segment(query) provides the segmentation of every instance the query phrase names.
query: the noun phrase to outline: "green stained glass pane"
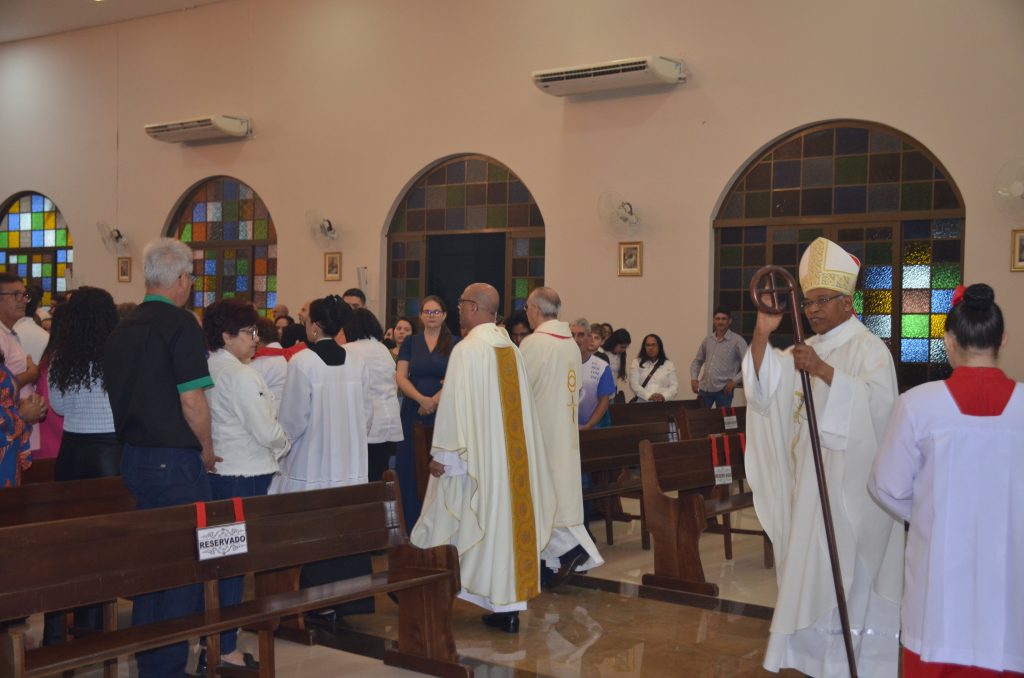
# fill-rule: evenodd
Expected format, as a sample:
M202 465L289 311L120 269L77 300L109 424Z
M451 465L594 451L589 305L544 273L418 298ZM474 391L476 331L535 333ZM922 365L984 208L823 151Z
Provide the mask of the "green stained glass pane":
M421 241L412 241L406 243L406 259L419 259L421 255Z
M277 292L277 275L268 275L267 278L267 292Z
M885 242L868 242L866 245L866 263L870 265L887 265L892 263L892 247L891 243Z
M39 212L32 213L32 230L44 230L44 217L43 213Z
M504 167L492 163L488 163L488 175L487 180L490 182L507 180L509 176L508 170Z
M932 259L932 250L930 241L912 241L904 243L904 264L930 264Z
M853 297L853 302L854 312L859 315L863 313L863 291L859 290L855 290Z
M799 233L799 242L811 242L817 238L824 236L824 230L819 228L812 229L801 229Z
M239 213L237 201L224 201L222 204L222 221L234 221L238 220L238 215Z
M50 277L52 274L52 264L42 264L42 277Z
M931 209L932 195L932 182L924 182L922 183L907 183L902 185L902 194L901 211L918 211Z
M0 248L8 248L8 232L0 232Z
M544 256L545 250L545 238L531 238L529 246L529 255L533 257L540 257Z
M268 222L264 219L257 219L254 223L254 239L259 240L266 240L268 236Z
M181 232L180 239L183 242L188 243L192 242L192 223L186 223ZM58 240L59 238L59 232L58 234Z
M416 298L420 297L420 284L418 279L411 279L406 281L406 296Z
M867 183L868 163L867 156L853 156L851 157L840 157L836 159L835 172L835 176L836 184L840 185L861 184Z
M733 247L722 247L720 250L720 266L738 266L742 265L742 254L743 248L738 246Z
M902 336L905 338L927 338L929 335L929 316L924 314L906 314L902 316Z
M954 288L962 282L962 274L959 264L941 264L932 267L932 287L940 289L950 289Z
M453 186L448 186L446 193L446 207L461 207L465 205L465 185L455 185Z
M222 296L224 298L233 298L236 296L235 295L234 291L225 291Z
M516 278L514 281L514 298L521 299L526 297L528 293L528 280L525 278Z
M869 290L865 292L865 298L864 313L877 314L887 314L892 313L893 307L893 299L891 290Z
M770 214L771 201L770 196L770 192L766 191L759 191L746 193L745 218L751 218L768 217Z
M486 228L503 228L507 227L508 215L507 205L500 205L496 206L489 206L487 209L487 217Z
M242 259L238 259L236 263L236 270L238 275L244 275L248 274L249 268L249 264L248 260Z
M930 338L943 338L945 331L946 314L934 314L930 316Z
M404 232L406 229L406 214L404 210L399 210L394 216L391 223L390 230L392 232Z

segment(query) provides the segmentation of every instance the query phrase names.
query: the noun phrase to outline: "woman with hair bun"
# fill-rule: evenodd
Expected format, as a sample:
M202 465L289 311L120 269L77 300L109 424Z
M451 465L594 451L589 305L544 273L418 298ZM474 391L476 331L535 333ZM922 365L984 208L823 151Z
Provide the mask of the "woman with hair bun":
M991 286L976 284L954 291L953 306L946 319L944 342L953 373L947 380L925 384L907 391L897 402L869 478L869 491L886 509L910 524L906 549L905 578L901 610L904 678L1024 675L1024 538L1024 403L1024 387L1007 377L997 366L999 349L1006 343L1003 317Z

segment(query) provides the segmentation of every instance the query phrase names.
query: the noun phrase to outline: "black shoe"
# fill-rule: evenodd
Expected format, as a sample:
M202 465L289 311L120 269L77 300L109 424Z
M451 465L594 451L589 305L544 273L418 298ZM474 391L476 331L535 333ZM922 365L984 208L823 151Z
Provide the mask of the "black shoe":
M484 624L501 630L507 633L518 633L520 625L519 614L516 610L515 612L495 613L481 616Z
M588 554L582 547L578 546L560 558L562 565L558 572L550 579L548 589L552 589L563 584L577 568L583 565L589 558Z

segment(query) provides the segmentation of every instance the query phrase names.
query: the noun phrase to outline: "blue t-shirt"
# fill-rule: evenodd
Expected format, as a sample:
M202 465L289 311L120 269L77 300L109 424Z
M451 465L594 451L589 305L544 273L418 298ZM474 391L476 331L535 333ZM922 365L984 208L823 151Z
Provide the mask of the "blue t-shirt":
M589 421L597 407L599 397L614 396L616 389L615 382L608 363L592 355L582 366L582 381L579 408L579 421L581 425ZM610 425L610 415L608 411L594 428L602 428Z

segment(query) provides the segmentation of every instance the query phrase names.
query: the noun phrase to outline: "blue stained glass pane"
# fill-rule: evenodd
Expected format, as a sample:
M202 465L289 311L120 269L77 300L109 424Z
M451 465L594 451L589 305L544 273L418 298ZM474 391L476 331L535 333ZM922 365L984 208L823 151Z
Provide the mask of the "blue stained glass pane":
M928 289L931 285L931 267L926 265L917 265L913 266L903 266L903 276L902 285L904 289Z
M23 277L23 278L28 276L28 269L27 264L18 264L18 273L19 277Z
M238 198L239 190L238 182L232 181L224 181L222 189L222 198L225 200L235 200Z
M204 275L216 275L217 271L217 264L216 260L208 259L204 261Z
M743 239L745 244L760 243L766 243L766 227L764 226L747 227L743 229Z
M942 339L931 339L930 341L929 362L942 364L947 362L948 360L944 342Z
M67 251L62 249L57 251L57 263L66 263L67 259Z
M931 237L931 222L924 220L916 220L912 221L906 221L902 223L904 239L926 239Z
M32 195L32 212L39 212L44 211L44 200L43 196L39 195Z
M871 266L866 269L865 278L865 289L892 289L893 270L891 266Z
M407 202L407 208L412 209L425 208L425 189L422 187L416 187L409 195Z
M198 203L194 205L192 219L193 223L198 222L206 222L206 214L205 203Z
M529 203L530 193L521 182L511 182L509 185L509 202L516 204ZM451 178L451 173L449 170L449 181Z
M864 324L872 333L881 338L891 338L891 315L865 315L863 321Z
M407 306L407 315L419 315L420 311L420 299L416 298L408 299Z
M199 308L197 307L202 307L203 297L203 292L195 292L193 298L193 306Z
M237 240L239 237L239 222L224 222L223 236L225 240Z
M272 308L277 305L277 301L276 292L271 292L267 294L267 308Z
M938 220L932 223L932 237L942 239L955 239L961 237L963 220L953 219L951 220Z
M207 217L207 221L221 221L222 215L222 206L221 202L209 202L206 209Z
M32 247L44 247L45 243L44 232L42 231L32 231Z
M931 295L931 311L935 313L941 313L946 312L952 307L952 302L953 290L932 290Z
M3 251L0 251L0 265L2 265L6 264L7 253Z
M516 299L513 303L514 310L525 310L526 299Z
M901 343L901 362L915 362L919 363L928 362L929 358L929 340L923 339L903 339Z
M52 277L45 277L41 279L42 288L44 292L52 291L52 285L53 281Z
M249 287L249 276L244 275L240 275L236 277L236 285L235 290L241 292L248 291Z

